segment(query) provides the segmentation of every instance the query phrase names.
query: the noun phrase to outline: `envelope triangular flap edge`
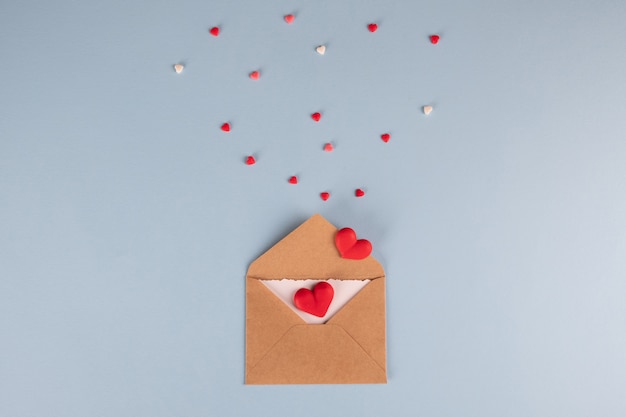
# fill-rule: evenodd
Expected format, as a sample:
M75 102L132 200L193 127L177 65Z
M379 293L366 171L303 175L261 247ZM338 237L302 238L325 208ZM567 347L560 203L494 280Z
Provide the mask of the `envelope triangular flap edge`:
M335 325L321 326L298 325L292 327L276 346L254 367L246 373L246 384L334 384L357 383L386 383L386 372L340 327Z
M344 259L339 254L334 241L337 228L320 215L316 214L303 223L253 262L248 269L247 277L266 280L291 279L317 279L321 280L334 279L376 279L384 276L384 270L378 261L371 256L361 260Z

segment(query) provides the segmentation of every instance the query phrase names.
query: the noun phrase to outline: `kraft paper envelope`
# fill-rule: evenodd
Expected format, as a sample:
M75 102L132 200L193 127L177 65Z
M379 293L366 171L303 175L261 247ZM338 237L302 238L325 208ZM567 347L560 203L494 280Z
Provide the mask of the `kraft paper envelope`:
M337 229L320 215L314 215L251 264L246 277L246 384L327 384L386 383L385 273L382 267L371 255L361 261L341 258L334 241ZM336 279L341 280L372 280L339 311L324 324L307 324L263 284L261 280L280 280L285 278L295 280L315 279L320 280Z

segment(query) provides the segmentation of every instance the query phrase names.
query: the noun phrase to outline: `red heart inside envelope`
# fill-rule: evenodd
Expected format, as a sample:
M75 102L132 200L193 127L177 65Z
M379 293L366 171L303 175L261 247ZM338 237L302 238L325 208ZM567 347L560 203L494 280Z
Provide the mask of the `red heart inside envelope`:
M294 304L298 309L318 317L324 317L334 296L334 288L327 282L320 282L314 286L312 291L306 288L302 288L297 291L294 296Z
M355 231L350 228L343 228L336 233L335 242L337 248L340 253L341 257L349 259L358 260L364 259L368 257L372 250L372 245L368 240L362 239L358 240Z

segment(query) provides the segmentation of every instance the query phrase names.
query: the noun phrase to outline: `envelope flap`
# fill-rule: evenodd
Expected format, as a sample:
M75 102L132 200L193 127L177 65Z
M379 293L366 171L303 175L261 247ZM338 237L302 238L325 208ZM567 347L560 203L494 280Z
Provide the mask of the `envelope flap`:
M356 341L339 326L327 325L298 325L291 328L254 367L247 368L246 384L331 384L354 383L386 383L386 371L377 364L361 347Z
M385 368L386 364L386 349L385 342L386 338L385 311L385 277L372 281L357 294L334 316L328 321L327 325L337 325L342 328L357 341L360 345L381 367Z
M246 364L254 365L292 326L303 323L303 321L258 280L246 279Z
M377 260L370 256L362 260L355 260L345 259L340 256L334 241L337 228L320 215L316 214L310 218L289 234L251 264L248 270L248 277L259 279L317 279L321 280L332 279L373 279L384 276L384 270Z

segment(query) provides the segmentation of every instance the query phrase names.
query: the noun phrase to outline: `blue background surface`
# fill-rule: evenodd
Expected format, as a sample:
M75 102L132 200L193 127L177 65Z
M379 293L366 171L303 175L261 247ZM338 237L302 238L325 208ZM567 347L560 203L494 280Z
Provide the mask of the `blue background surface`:
M626 7L622 1L283 1L59 1L5 2L0 3L0 407L1 416L421 416L626 416L626 81ZM388 386L244 386L244 276L249 263L316 211L340 227L350 226L369 239L388 276ZM436 107L429 118L419 112L424 103ZM443 36L436 47L427 42L431 32ZM292 26L282 22L283 14L298 14ZM335 153L320 150L327 140L336 143ZM314 124L308 114L322 110L322 122ZM228 119L234 127L228 135L218 129ZM223 28L217 39L207 33L214 24ZM187 68L178 76L171 65L183 61ZM252 152L259 162L252 167L242 162ZM313 52L318 44L329 45L324 57ZM257 67L263 72L259 81L246 78ZM373 20L381 27L372 35L365 26ZM301 177L297 187L286 182L294 173ZM378 136L387 130L393 135L386 145ZM319 191L331 191L330 201L320 201ZM358 186L368 193L361 199L352 196Z

